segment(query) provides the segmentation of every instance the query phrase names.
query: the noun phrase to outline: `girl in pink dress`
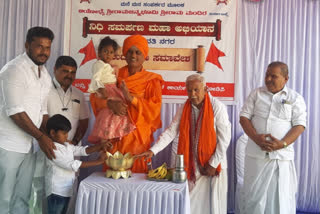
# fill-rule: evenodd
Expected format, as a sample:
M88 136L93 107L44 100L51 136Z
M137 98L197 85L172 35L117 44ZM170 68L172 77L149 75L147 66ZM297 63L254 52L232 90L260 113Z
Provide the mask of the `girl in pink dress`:
M98 97L99 102L101 102L100 98L117 99L121 100L125 103L125 99L121 90L117 86L116 70L109 64L114 56L118 46L116 42L109 37L105 37L105 38L101 40L98 50L99 60L95 62L92 68L93 74L89 87L88 92L92 93L90 97L91 104L93 104L92 102L95 98L93 97ZM96 113L96 118L93 129L91 133L88 138L88 141L92 143L98 143L103 142L108 140L113 141L117 141L122 137L128 134L136 128L132 121L129 115L122 116L114 115L109 108L105 106L99 109L95 109ZM102 103L106 103L106 99L105 101Z

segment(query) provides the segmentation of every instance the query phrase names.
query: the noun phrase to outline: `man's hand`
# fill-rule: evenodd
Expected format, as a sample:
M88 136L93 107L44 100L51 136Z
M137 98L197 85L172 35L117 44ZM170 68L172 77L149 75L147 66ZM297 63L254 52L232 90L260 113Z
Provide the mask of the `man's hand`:
M262 150L270 152L273 150L268 142L270 139L270 134L258 134L252 124L251 120L243 116L241 116L240 119L240 123L243 129L250 139L251 138Z
M271 135L270 134L270 139L272 140L268 141L267 141L269 148L273 151L278 150L284 148L283 142L280 140L276 138Z
M112 148L113 146L112 142L109 140L102 140L101 143L101 150L105 152Z
M103 163L107 158L106 153L102 151L99 152L99 156L98 160L102 162Z
M217 173L216 168L212 167L209 163L206 163L204 167L205 173L207 176L213 176L217 175Z
M53 150L56 149L56 148L53 142L49 137L44 134L36 140L38 141L38 142L41 149L46 155L48 158L48 159L52 160L54 158L55 160L55 155Z
M145 160L147 160L155 155L154 154L151 150L149 150L147 151L137 155L135 155L135 158L143 158L144 156Z
M270 136L272 135L268 134L258 134L256 135L255 136L253 140L254 140L254 141L262 150L270 152L272 151L272 149L270 145L269 140L271 139Z
M26 112L22 112L10 116L10 117L18 127L19 127L27 133L35 138L38 142L41 149L46 155L51 161L53 157L54 159L55 157L55 153L54 155L53 149L57 149L56 148L52 140L37 128L29 117ZM46 121L41 125L45 125Z
M113 100L109 99L111 100L107 100L107 105L110 110L116 115L123 116L127 114L127 106L128 108L127 104L126 104L119 100Z
M96 96L101 99L107 99L108 97L107 93L105 88L99 88L96 93Z

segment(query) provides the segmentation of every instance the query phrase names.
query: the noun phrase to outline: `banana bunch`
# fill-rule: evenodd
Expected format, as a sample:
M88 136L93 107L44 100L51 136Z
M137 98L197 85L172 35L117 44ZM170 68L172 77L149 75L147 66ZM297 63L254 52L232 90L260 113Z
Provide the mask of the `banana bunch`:
M167 167L166 163L163 164L159 167L153 170L150 170L148 173L148 177L151 178L158 179L162 179L166 178L167 172L168 174Z

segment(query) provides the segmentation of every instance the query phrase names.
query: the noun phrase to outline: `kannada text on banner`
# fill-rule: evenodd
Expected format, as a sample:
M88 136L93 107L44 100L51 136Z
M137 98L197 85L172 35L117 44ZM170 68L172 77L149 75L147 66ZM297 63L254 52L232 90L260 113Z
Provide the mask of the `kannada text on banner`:
M141 34L147 39L150 47L148 56L144 64L145 69L160 74L165 81L163 88L163 102L182 102L186 99L185 82L186 77L194 73L199 72L205 77L209 91L215 96L222 100L229 101L234 101L235 74L237 30L237 0L212 0L180 1L176 0L161 2L139 1L119 1L91 0L65 1L70 14L66 17L65 26L66 37L69 38L65 44L65 53L71 55L80 64L86 55L78 52L92 41L96 50L99 43L103 37L108 36L116 40L121 47L123 40L130 35ZM86 92L92 74L91 68L95 60L90 60L78 68L75 86ZM120 67L126 65L125 57L120 51L112 62Z

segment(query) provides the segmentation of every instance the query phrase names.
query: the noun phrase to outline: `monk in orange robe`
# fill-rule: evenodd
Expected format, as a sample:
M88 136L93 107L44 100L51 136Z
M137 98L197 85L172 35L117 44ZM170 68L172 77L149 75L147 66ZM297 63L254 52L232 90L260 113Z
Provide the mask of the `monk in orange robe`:
M120 141L115 142L111 152L113 153L119 151L124 154L129 152L133 155L148 151L153 141L153 134L157 129L161 127L161 121L160 116L162 96L162 88L163 80L161 75L146 71L143 67L143 63L148 55L148 42L142 35L134 35L125 39L123 46L123 54L126 58L127 65L119 69L118 78L118 84L122 91L128 103L121 103L120 101L111 99L104 101L98 98L90 97L93 110L96 113L107 105L115 114L122 115L129 113L129 114L137 128L134 131L123 137ZM146 162L142 159L137 159L134 163L132 170L132 172L147 172Z

